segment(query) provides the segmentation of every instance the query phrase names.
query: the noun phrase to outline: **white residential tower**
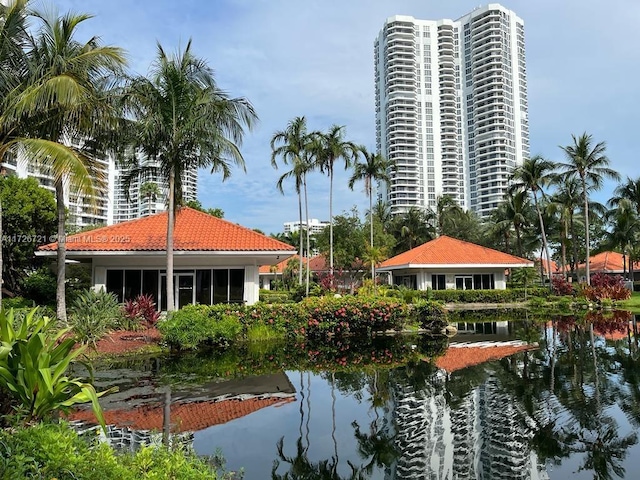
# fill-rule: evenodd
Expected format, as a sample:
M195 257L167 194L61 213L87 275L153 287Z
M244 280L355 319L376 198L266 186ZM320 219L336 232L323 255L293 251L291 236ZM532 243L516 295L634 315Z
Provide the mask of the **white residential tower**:
M524 22L514 13L497 3L478 8L457 20L419 20L409 16L395 16L387 19L375 42L376 150L395 162L390 182L382 187L382 195L395 215L414 207L424 209L435 208L438 196L449 195L463 208L473 210L483 217L488 216L501 200L508 186L508 178L512 170L529 156L528 109L524 41Z

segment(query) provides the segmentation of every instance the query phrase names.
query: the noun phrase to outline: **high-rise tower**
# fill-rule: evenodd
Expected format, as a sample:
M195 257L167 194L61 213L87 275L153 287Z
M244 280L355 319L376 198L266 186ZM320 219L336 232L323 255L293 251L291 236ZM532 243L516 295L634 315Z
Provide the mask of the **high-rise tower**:
M457 20L418 20L409 16L395 16L387 19L375 42L376 132L377 150L396 163L390 174L391 181L382 187L382 195L390 205L392 213L402 213L413 207L425 209L435 208L438 196L448 195L464 208L470 208L485 217L498 205L508 186L508 177L512 170L529 156L526 77L523 21L513 12L496 3L478 8Z

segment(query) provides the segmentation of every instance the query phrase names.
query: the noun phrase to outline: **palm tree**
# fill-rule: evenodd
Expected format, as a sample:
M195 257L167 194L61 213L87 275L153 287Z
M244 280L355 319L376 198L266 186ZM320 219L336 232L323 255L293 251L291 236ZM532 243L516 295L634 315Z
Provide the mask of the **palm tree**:
M154 182L148 181L141 185L139 193L141 198L147 198L148 214L151 215L152 211L152 203L161 193L159 186Z
M435 232L431 224L432 220L429 213L415 207L412 207L405 213L400 216L397 216L394 222L394 233L397 243L395 249L395 254L407 251L432 239L435 237Z
M375 259L381 252L374 254L373 219L374 212L373 205L373 181L389 181L388 171L394 163L381 155L372 153L367 151L366 147L360 145L359 150L362 154L364 158L364 163L357 160L353 167L353 173L349 181L349 188L353 190L354 183L362 179L365 183L365 190L369 200L370 231L371 265L371 270L372 280L375 280Z
M638 239L640 235L640 220L635 209L628 200L622 199L618 204L618 208L609 211L607 215L611 225L611 230L607 232L605 236L607 247L612 248L620 248L622 252L624 261L623 270L623 274L626 278L626 266L628 261L630 275L633 279L633 261L632 256L633 246L638 243Z
M592 136L585 133L578 137L572 134L573 144L565 147L559 147L565 152L567 163L559 163L559 167L565 170L571 175L580 179L581 184L585 218L586 278L587 284L590 285L589 207L589 190L599 190L602 186L605 177L618 181L620 177L616 171L609 168L610 160L605 156L606 146L605 142L600 142L593 146Z
M615 207L619 206L622 201L626 200L630 202L635 210L636 214L640 215L640 177L634 180L628 176L626 182L617 186L614 191L614 195L608 202L610 206Z
M66 320L65 288L65 264L66 250L65 233L66 213L64 201L66 186L93 199L96 186L101 186L104 179L97 161L106 155L106 144L98 140L104 130L111 128L118 117L110 91L119 79L125 62L122 49L101 45L97 37L93 37L83 44L74 38L79 25L92 17L84 14L44 14L32 13L41 23L35 37L30 37L26 57L26 66L21 83L8 94L3 112L3 130L12 124L18 135L4 144L5 148L23 148L42 170L53 177L58 211L57 280L57 315L60 320Z
M527 196L525 192L515 192L507 191L503 201L498 207L496 211L496 216L497 224L506 227L513 228L516 238L516 246L517 254L520 258L524 256L524 251L523 232L529 224L530 210L530 204Z
M322 174L326 172L330 180L329 205L329 226L330 232L329 236L330 242L330 271L331 279L333 279L334 268L333 253L333 190L334 166L336 161L340 159L344 161L345 170L351 166L352 161L355 161L359 152L359 148L355 144L344 139L344 126L332 125L329 129L327 133L319 133L312 148L316 148L315 155L318 167Z
M279 191L284 195L283 184L284 180L292 177L295 181L295 188L298 195L299 219L299 285L302 285L303 259L303 239L302 230L303 216L302 211L303 207L302 196L303 187L306 183L305 178L311 167L308 161L308 152L313 138L307 130L306 117L295 117L287 126L285 130L276 132L271 139L270 145L272 150L271 165L277 169L277 158L282 157L284 164L291 166L291 170L280 177L276 185Z
M230 175L231 163L245 170L245 163L239 149L243 138L245 128L250 129L258 118L252 106L245 98L232 98L218 87L211 69L206 62L192 54L190 39L184 51L169 56L159 43L157 47L157 57L152 67L149 78L139 77L130 80L124 102L135 121L131 147L146 160L131 166L130 175L158 172L168 185L167 258L166 278L168 311L174 310L173 272L173 237L176 211L181 204L183 174L193 168L210 167L212 172L222 172L224 182Z
M464 213L462 209L450 195L442 195L437 198L435 213L436 229L436 233L439 235L450 235L455 231L457 220Z
M549 281L551 281L551 261L543 217L538 200L538 191L544 196L543 188L550 184L554 177L555 163L545 159L541 155L537 155L529 159L526 159L523 164L516 168L511 177L512 184L511 188L515 190L520 190L524 192L529 192L533 195L534 203L539 222L541 232L543 247L546 256Z
M571 275L574 280L577 280L576 273L576 268L578 264L578 257L576 227L576 209L581 208L580 189L580 184L578 179L568 176L558 176L554 182L556 189L550 200L551 209L559 214L560 220L563 226L563 233L561 236L561 240L563 271L567 272L566 248L569 240L569 233L571 234L572 260L569 264L571 268Z

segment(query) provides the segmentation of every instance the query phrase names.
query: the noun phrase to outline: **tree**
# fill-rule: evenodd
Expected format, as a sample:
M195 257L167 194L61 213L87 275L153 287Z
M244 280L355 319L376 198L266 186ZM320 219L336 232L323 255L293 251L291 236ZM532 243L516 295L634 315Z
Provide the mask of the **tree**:
M551 182L554 177L555 163L545 159L541 155L537 155L529 159L526 159L523 164L516 168L511 177L512 184L511 188L515 190L520 190L524 192L531 192L534 200L534 206L538 217L542 239L543 248L546 256L548 277L550 283L552 270L551 265L551 261L544 222L538 199L538 193L544 194L544 188Z
M605 154L606 148L605 142L600 142L594 145L592 136L585 133L578 137L572 134L573 144L561 148L566 155L566 163L560 163L558 166L569 174L580 179L581 185L581 191L584 208L585 223L586 271L586 283L590 285L589 209L589 190L599 190L602 186L604 179L608 178L619 181L620 176L616 171L609 168L610 161Z
M38 181L32 178L22 179L15 176L9 176L0 180L0 200L2 204L2 219L4 233L2 239L2 255L3 259L2 270L3 282L7 289L13 292L18 291L22 280L27 273L36 269L38 265L34 252L38 246L48 243L53 239L56 229L56 207L55 198L51 192L39 186Z
M285 130L276 132L272 137L270 144L272 150L271 163L273 167L277 169L277 158L281 157L285 165L289 165L292 169L280 177L277 183L278 190L284 195L283 182L291 177L295 180L295 188L298 195L299 219L299 228L302 233L302 192L304 187L306 206L306 174L311 170L312 166L309 160L309 154L310 146L313 140L313 135L308 132L305 117L295 117L287 126ZM303 236L299 235L299 284L302 285L303 257Z
M493 218L496 225L503 229L505 228L512 229L516 237L516 252L519 257L525 257L525 251L523 237L523 231L530 225L531 207L525 192L517 192L507 191L503 201L497 208Z
M317 135L312 146L315 151L316 161L319 169L322 173L326 172L330 180L329 207L329 212L330 248L329 252L330 266L329 264L331 278L333 278L333 270L334 266L333 257L333 190L334 168L335 162L341 158L344 162L345 171L358 156L359 148L355 144L344 139L344 126L331 125L327 133L321 133Z
M157 183L153 182L146 182L141 185L139 194L141 198L146 198L147 204L148 214L151 215L152 213L152 202L156 201L157 197L162 193Z
M632 204L636 214L640 215L640 176L635 180L627 176L626 182L617 186L614 191L614 195L608 202L611 207L618 207L625 199Z
M415 247L435 238L435 231L432 222L431 216L423 210L413 207L403 214L395 217L393 228L393 234L396 239L395 254L410 250Z
M623 276L626 277L626 273L627 259L631 279L633 279L633 261L632 257L633 247L637 244L640 237L640 222L634 206L628 200L624 199L618 203L618 208L609 211L607 216L611 226L611 230L606 232L606 247L614 249L619 248L622 252L624 261L623 270Z
M383 250L375 250L374 243L374 228L373 189L373 181L389 181L388 171L394 163L381 155L372 153L367 151L366 147L360 145L359 150L364 158L364 162L356 161L353 168L353 173L349 181L349 188L353 190L354 185L356 181L363 180L365 184L365 189L369 202L370 236L370 241L369 245L371 250L370 261L371 259L371 276L375 281L375 268L376 260L384 256Z
M231 174L231 164L245 169L245 164L239 148L242 142L245 128L251 129L258 117L249 101L243 98L232 98L217 85L213 72L206 62L193 54L191 39L184 50L173 55L167 54L161 45L157 45L157 58L152 66L149 78L139 77L130 79L125 96L126 109L134 119L131 148L150 161L130 165L132 176L147 172L160 174L168 186L167 261L166 276L168 312L174 310L173 271L173 237L176 212L182 202L182 183L183 173L194 168L211 168L211 172L221 172L225 181Z
M568 278L568 273L567 266L570 266L571 274L575 282L577 280L576 271L578 263L578 256L575 213L576 209L580 208L580 189L579 180L573 177L561 176L557 176L554 182L556 189L554 193L550 198L550 208L552 213L557 213L562 227L562 232L560 236L562 265L563 272L565 272L565 278ZM569 240L569 234L571 234L572 261L567 263L567 248Z
M73 190L92 198L96 187L102 184L103 178L97 160L105 157L107 143L97 140L104 139L102 133L112 127L118 115L109 92L118 80L125 62L122 50L115 47L101 46L97 37L92 37L84 44L74 39L79 25L89 19L89 15L68 13L64 15L33 13L41 23L35 35L29 38L21 81L4 99L2 123L4 131L12 131L15 136L7 141L6 137L0 157L9 149L24 149L34 162L39 163L41 169L52 176L55 188L58 214L57 275L57 317L66 321L65 276L66 240L65 235L66 212L64 201L67 185Z
M185 206L201 211L215 217L220 218L224 218L224 212L221 208L215 207L207 208L203 207L200 201L196 200L190 200L185 203Z

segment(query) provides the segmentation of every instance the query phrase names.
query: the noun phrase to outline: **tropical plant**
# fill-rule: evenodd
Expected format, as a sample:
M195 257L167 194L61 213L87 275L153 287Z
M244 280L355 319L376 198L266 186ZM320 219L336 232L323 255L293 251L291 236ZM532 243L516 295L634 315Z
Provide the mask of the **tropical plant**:
M329 202L329 221L330 239L329 264L330 274L333 276L333 193L334 168L335 162L341 159L344 161L345 170L349 168L358 155L360 149L353 143L344 139L344 126L332 125L326 133L321 133L317 134L311 147L313 149L317 167L322 173L326 173L329 177L330 181Z
M393 234L396 239L395 253L397 254L409 250L434 238L435 234L431 213L412 206L406 213L395 216L393 227Z
M84 344L92 343L95 347L96 342L110 329L115 327L119 322L122 315L121 308L115 295L107 292L102 289L98 291L90 289L84 292L79 293L75 299L71 302L69 320L74 334L77 341Z
M69 378L66 373L71 363L84 353L84 347L74 349L76 341L68 335L70 329L58 329L48 317L38 315L36 310L31 311L14 329L14 320L13 311L0 310L0 387L5 390L18 401L18 412L25 415L25 423L46 418L59 410L66 411L72 406L81 403L91 402L94 415L104 427L104 420L98 398L114 389L98 393L92 385L78 378Z
M385 158L380 154L376 154L367 151L366 146L360 146L359 150L364 158L364 162L356 161L353 167L353 173L349 181L349 188L352 189L356 181L363 180L365 184L365 189L369 202L370 241L369 246L371 255L369 255L371 264L371 278L375 280L375 265L384 255L372 254L376 251L374 244L374 220L373 197L373 181L389 181L388 171L392 167L393 162ZM384 253L379 250L378 253Z
M168 184L168 208L166 245L167 267L166 283L167 311L174 311L173 240L176 212L183 203L182 194L182 182L185 173L193 169L210 167L212 172L221 172L224 182L231 174L230 165L234 164L244 169L245 165L239 147L242 141L245 127L251 129L257 117L251 104L245 98L230 98L216 83L212 70L206 62L193 54L190 39L184 50L173 55L167 54L161 45L157 44L157 57L152 66L150 77L138 77L130 80L125 97L126 108L135 120L132 127L131 148L140 153L128 167L130 172L127 177L129 181L145 173L158 174Z
M82 14L69 14L61 15L37 13L32 14L41 22L34 37L29 38L24 72L21 83L7 95L2 120L5 129L13 128L16 133L10 141L6 142L0 156L8 149L23 149L42 170L52 176L56 194L58 222L57 316L62 320L66 320L65 285L65 233L66 213L64 201L67 187L93 201L103 184L104 177L98 161L104 158L108 144L103 132L112 127L119 116L109 93L120 76L125 62L122 49L102 46L96 36L83 44L75 39L80 24L92 17Z
M160 313L157 309L154 301L152 295L139 294L136 298L127 300L123 307L124 312L123 316L126 322L126 329L131 330L135 330L142 324L147 328L155 326L160 317Z
M584 207L585 225L585 246L586 250L585 269L587 285L591 283L590 272L589 205L589 191L599 190L602 186L604 179L609 178L618 181L620 177L617 172L609 167L610 162L606 154L606 142L600 142L594 145L592 136L585 133L578 137L572 134L573 144L561 148L566 155L566 163L561 163L557 165L569 174L581 180L581 193Z
M157 197L161 194L161 190L157 183L149 181L141 185L139 193L141 198L146 198L147 202L147 214L151 215L153 211L152 206L152 202L156 201Z
M619 207L626 199L633 207L636 214L640 215L640 177L633 179L631 177L627 177L626 181L616 187L613 193L613 197L608 202L611 207Z
M574 281L577 281L578 249L578 245L576 231L576 209L581 208L580 193L580 183L578 179L568 176L557 176L554 180L555 192L551 195L549 207L551 213L558 215L560 223L562 227L560 236L562 269L568 279L569 272ZM571 238L570 246L572 250L571 261L567 263L567 249L569 245L569 238Z
M544 197L544 188L550 184L554 177L555 163L545 159L541 155L537 155L529 159L526 159L523 164L516 168L511 177L511 188L532 194L534 202L534 206L538 217L542 239L543 248L546 256L547 267L546 271L550 281L552 275L551 260L545 227L537 193L541 193Z
M299 219L299 230L302 234L303 224L302 210L303 206L303 192L306 215L306 229L307 249L309 245L309 221L306 177L313 167L311 147L318 132L308 133L305 117L297 117L290 121L285 130L276 132L271 139L270 145L272 150L271 163L273 167L277 169L277 158L281 157L285 165L289 165L291 169L279 178L276 186L280 192L284 194L283 185L284 181L291 178L295 179L295 188L298 195ZM302 285L303 263L303 237L300 233L299 242L299 285ZM309 265L307 261L306 288L308 295L309 283Z

